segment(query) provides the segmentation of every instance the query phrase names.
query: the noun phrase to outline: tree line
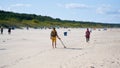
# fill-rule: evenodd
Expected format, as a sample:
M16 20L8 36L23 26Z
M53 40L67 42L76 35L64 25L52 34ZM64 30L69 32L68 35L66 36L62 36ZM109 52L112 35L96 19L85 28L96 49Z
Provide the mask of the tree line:
M67 20L62 20L59 18L53 18L49 16L45 16L33 14L19 13L12 12L0 10L0 26L7 27L14 27L19 28L28 26L27 27L39 28L40 27L54 27L52 26L61 27L77 27L75 28L79 27L84 28L88 27L95 28L100 28L107 27L105 28L114 27L120 27L120 24L109 24L103 23L93 22L81 21Z

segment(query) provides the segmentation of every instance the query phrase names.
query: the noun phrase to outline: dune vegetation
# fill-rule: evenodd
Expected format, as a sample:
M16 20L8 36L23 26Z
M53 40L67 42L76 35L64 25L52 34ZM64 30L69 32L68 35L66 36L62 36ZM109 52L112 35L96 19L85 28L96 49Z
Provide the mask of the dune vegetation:
M15 28L28 27L38 28L45 27L54 27L52 26L57 27L73 27L77 28L79 27L84 28L88 27L93 28L101 28L105 27L103 28L116 27L120 27L120 24L109 24L103 23L93 22L81 21L67 20L62 20L59 18L53 18L49 16L44 16L33 14L20 13L16 13L7 11L0 10L0 26L7 27L5 28L10 27L17 27Z

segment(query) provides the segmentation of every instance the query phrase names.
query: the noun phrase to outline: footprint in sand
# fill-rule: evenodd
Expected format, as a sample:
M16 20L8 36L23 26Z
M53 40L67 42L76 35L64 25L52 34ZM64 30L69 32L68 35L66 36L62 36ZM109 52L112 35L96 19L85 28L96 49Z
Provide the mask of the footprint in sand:
M85 53L78 55L80 56L82 56L88 53L86 52Z
M80 56L75 56L75 58L78 58Z
M10 40L12 39L8 39L6 40Z
M2 42L6 42L4 39Z
M23 58L18 59L21 60L23 60Z
M28 40L24 38L23 38L22 40Z
M111 63L115 63L115 61L111 61Z
M18 63L23 60L23 58L20 58L14 62L16 63L14 64Z
M5 48L1 48L0 50L7 50Z
M105 65L100 65L102 67Z
M4 65L0 67L1 68L6 68L10 66L8 65Z
M120 60L118 57L117 60Z
M90 66L90 68L96 68L94 66Z
M82 56L80 53L79 57Z
M120 59L118 57L117 59L117 64L119 64L120 66L120 60L119 62Z
M27 59L30 59L31 57L32 56L28 56Z
M119 62L118 62L117 63L119 66L120 64Z

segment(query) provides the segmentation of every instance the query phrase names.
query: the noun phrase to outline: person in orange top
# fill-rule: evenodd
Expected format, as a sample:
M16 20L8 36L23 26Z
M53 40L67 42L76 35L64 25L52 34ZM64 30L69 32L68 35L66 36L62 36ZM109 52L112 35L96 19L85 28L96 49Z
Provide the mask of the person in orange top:
M60 37L59 37L55 28L53 28L52 32L51 30L50 38L52 41L52 47L55 48L56 48L56 38L60 39Z

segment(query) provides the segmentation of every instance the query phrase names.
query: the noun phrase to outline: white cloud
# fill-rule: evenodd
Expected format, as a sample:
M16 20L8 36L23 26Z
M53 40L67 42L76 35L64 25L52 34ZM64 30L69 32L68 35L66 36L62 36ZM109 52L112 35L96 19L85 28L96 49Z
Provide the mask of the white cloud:
M110 6L111 5L108 5L104 6L106 5L103 6L96 9L96 12L100 14L120 14L120 9L116 9Z
M15 5L11 5L11 7L30 7L32 5L30 4L13 4Z
M96 11L96 12L100 14L104 14L108 11L109 11L111 7L107 5L103 5L103 6L97 8Z
M65 8L76 9L78 8L79 9L89 8L90 7L84 4L74 3L68 3L70 4L65 4Z
M22 10L27 10L25 9L31 7L31 4L22 4L18 3L20 4L13 4L6 8L6 10L11 11L18 11L20 8L22 12ZM19 8L19 9L18 10L18 8Z
M106 14L120 14L120 10L110 10L112 11L107 11Z

